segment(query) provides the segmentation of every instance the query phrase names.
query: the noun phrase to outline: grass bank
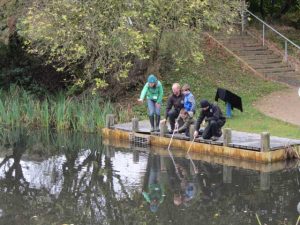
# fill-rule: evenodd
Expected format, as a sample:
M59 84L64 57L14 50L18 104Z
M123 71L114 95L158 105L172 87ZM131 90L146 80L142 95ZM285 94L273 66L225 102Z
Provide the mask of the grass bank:
M7 127L14 127L23 126L31 128L39 127L52 128L59 130L71 129L75 131L92 132L100 131L105 124L105 120L106 114L114 113L119 121L124 121L130 118L129 111L114 107L110 102L101 102L101 97L96 95L94 96L82 96L79 98L66 98L62 93L54 97L47 97L42 100L38 99L21 88L12 85L8 92L0 91L0 125Z
M179 67L170 67L170 70L162 74L161 79L163 83L166 96L171 93L171 87L172 83L177 82L181 84L188 83L191 87L191 89L196 98L198 104L203 97L213 102L217 87L221 87L227 89L242 97L244 113L234 109L232 118L227 120L225 127L229 127L235 130L251 132L258 132L269 131L273 135L294 138L300 138L300 131L299 127L269 117L264 115L254 108L253 103L260 98L272 92L287 88L284 85L270 81L266 81L243 69L234 58L225 53L221 50L208 45L206 42L203 42L205 61L199 65L191 64L187 63ZM142 118L147 118L145 105L141 106L136 105L133 109L135 114ZM219 104L225 113L225 103L219 100ZM195 115L199 116L199 107ZM164 110L167 96L165 98L163 109Z

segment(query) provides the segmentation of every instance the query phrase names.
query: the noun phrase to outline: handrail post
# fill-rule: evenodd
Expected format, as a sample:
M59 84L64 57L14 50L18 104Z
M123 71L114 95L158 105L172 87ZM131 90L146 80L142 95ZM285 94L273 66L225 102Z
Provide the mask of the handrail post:
M244 33L245 27L245 11L246 7L245 0L242 0L242 6L241 21L242 29L242 33Z
M288 47L287 49L288 45L287 40L285 40L285 51L284 58L284 62L287 62L288 60Z
M263 23L263 31L262 35L263 43L263 47L265 44L265 25Z

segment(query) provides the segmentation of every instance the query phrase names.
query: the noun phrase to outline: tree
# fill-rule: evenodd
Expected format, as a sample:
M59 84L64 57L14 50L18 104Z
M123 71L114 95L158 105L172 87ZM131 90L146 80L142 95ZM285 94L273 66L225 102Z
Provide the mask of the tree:
M59 0L45 1L35 1L18 25L19 34L26 39L25 44L28 52L46 58L48 63L52 65L59 71L67 71L72 74L75 87L85 87L93 85L94 89L106 87L112 79L119 81L127 77L129 72L132 68L136 59L145 60L151 64L156 63L160 56L160 52L165 52L161 44L165 43L165 49L173 43L169 43L170 38L176 42L175 51L169 54L179 63L183 60L202 60L201 50L197 44L199 33L203 27L215 29L231 26L237 17L241 2L237 0L176 0L172 1L162 0L111 0L103 1L91 0L83 1Z

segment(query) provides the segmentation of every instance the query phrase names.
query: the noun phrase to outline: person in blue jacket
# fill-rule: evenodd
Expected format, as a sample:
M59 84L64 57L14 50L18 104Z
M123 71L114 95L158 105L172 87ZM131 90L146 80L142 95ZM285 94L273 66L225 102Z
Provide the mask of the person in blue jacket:
M190 117L193 117L194 113L195 115L196 104L194 96L191 92L190 90L190 86L188 84L184 84L182 88L182 92L184 96L184 108L188 113Z

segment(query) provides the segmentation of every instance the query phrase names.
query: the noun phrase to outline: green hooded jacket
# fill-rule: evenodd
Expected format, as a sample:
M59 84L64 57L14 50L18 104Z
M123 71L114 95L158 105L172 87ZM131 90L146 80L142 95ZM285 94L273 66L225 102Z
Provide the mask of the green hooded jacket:
M160 104L162 103L163 93L163 89L162 85L160 81L157 81L157 83L155 87L153 87L153 88L148 85L148 81L143 88L142 93L141 91L140 99L144 99L146 95L148 100L149 99L150 99L155 101Z

